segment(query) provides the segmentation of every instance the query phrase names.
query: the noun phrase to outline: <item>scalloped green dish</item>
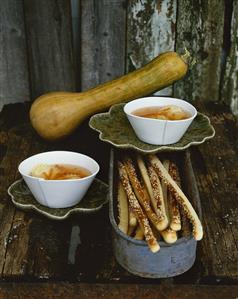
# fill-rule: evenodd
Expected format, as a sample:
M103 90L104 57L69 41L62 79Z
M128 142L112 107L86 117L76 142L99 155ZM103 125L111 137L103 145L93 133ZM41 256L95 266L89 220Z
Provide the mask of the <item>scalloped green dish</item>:
M68 218L72 213L86 214L93 213L101 209L108 201L108 185L98 179L95 179L84 197L77 205L71 207L65 208L49 208L38 203L33 196L23 179L21 179L11 184L8 189L8 193L11 197L13 204L17 207L23 210L32 210L37 212L51 219L58 220L62 220Z
M208 117L201 113L198 113L197 117L193 121L189 128L179 142L169 145L151 145L139 140L135 134L123 110L124 104L116 104L110 108L109 112L96 114L90 118L89 125L91 128L99 132L99 137L102 141L107 142L118 148L125 149L132 149L142 153L154 153L166 151L179 151L184 150L192 145L196 145L201 144L207 140L213 138L215 134L215 131Z

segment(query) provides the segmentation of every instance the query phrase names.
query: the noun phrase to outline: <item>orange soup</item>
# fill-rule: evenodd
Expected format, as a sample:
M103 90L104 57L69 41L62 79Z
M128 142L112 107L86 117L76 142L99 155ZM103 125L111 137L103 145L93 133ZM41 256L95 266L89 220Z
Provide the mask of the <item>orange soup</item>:
M45 164L39 164L34 167L31 172L30 175L36 177L42 178L46 180L61 180L74 179L78 179L86 177L91 175L91 172L87 169L80 166L73 165L69 164L55 164L51 165Z
M191 114L180 107L175 105L168 105L166 106L156 106L146 107L134 110L132 113L133 115L142 117L149 118L164 120L181 120L186 119L191 117Z

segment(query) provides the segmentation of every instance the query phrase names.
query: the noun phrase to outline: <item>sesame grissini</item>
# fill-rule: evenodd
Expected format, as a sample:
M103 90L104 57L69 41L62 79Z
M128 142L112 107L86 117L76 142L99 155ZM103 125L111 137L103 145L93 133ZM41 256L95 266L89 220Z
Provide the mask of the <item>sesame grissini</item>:
M141 176L145 185L151 200L154 210L156 210L157 206L156 205L156 201L154 199L152 187L150 181L147 170L145 163L141 155L139 154L137 154L137 164L141 174Z
M134 238L137 240L144 240L144 236L145 238L143 230L139 224L136 229Z
M149 219L158 230L161 230L161 223L159 218L158 217L151 208L150 203L150 199L147 192L145 192L145 190L138 178L136 171L135 166L131 158L130 157L126 157L123 161L126 168L127 173L133 190L139 202L143 208L146 214Z
M157 174L154 169L150 164L148 167L148 173L150 180L153 192L153 195L156 201L157 215L160 221L160 226L159 230L161 231L165 230L168 226L169 224L169 220L166 211L165 203L164 201L162 188L160 180Z
M179 187L166 170L161 162L156 155L148 155L148 160L151 165L155 170L158 175L167 185L169 189L173 194L178 202L180 206L184 211L192 224L193 228L193 235L196 240L201 240L203 236L203 230L202 225L197 214L188 199Z
M168 207L170 218L170 228L174 230L174 231L178 231L181 230L181 217L178 203L176 199L173 195L173 193L168 190ZM169 164L168 172L172 178L177 184L181 189L181 185L178 169L174 162L169 161L171 162Z
M143 230L145 237L145 239L151 251L155 253L155 252L159 251L160 247L154 235L150 226L148 218L147 218L142 209L132 189L127 173L126 168L124 164L120 162L118 162L118 168L120 180L126 193L128 198L129 204L138 221L140 225Z
M120 181L119 180L118 187L118 191L117 195L118 203L118 215L119 219L118 228L123 232L126 234L127 234L128 230L129 220L129 216L128 201L127 196L122 185Z

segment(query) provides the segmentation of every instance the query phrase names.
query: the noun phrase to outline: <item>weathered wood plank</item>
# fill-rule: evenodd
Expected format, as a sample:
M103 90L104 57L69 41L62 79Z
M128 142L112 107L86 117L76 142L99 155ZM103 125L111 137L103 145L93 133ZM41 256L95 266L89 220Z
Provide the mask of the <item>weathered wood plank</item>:
M1 225L0 236L2 276L9 278L15 276L22 277L22 275L38 278L55 277L63 277L67 268L67 253L61 251L62 247L67 251L68 246L69 230L45 220L34 216L32 221L21 212L15 213L15 209L7 203L6 188L16 177L17 164L26 156L42 150L59 148L63 149L76 150L80 147L80 151L86 152L88 145L92 151L93 138L89 140L89 145L75 144L75 139L78 132L67 141L61 144L48 145L41 141L22 123L27 115L21 105L14 105L11 109L3 111L5 116L0 119L1 135L1 178ZM236 179L237 175L237 141L232 137L237 135L237 128L234 124L234 119L224 106L212 105L210 109L217 109L212 119L217 131L217 138L198 148L194 148L192 152L193 161L196 171L196 177L202 201L205 232L205 238L200 244L201 252L196 260L201 261L200 270L202 274L201 281L220 280L233 280L237 278L237 252L236 248L237 232L237 220L235 200L237 193ZM73 273L71 274L73 279L77 277L84 281L90 280L97 281L107 280L116 281L139 281L136 277L132 278L115 264L115 260L111 258L112 252L110 241L110 228L106 209L97 215L80 220L80 235L82 243L76 250L76 255ZM107 172L107 165L102 165L106 162L104 152L95 157L104 168L103 172L106 178ZM11 128L14 121L18 124L15 128ZM12 256L16 256L16 262L12 261ZM84 138L90 135L85 131ZM223 198L226 198L226 203L223 203ZM93 261L93 267L88 265ZM207 110L206 107L199 110ZM97 148L101 146L99 141ZM18 223L22 224L14 228ZM15 252L19 249L19 253Z
M238 124L235 118L224 105L211 105L207 104L199 109L203 111L207 111L216 130L216 135L214 139L198 147L193 147L191 153L197 183L199 189L202 207L204 231L204 238L200 244L200 250L199 259L201 262L201 281L213 281L218 282L221 280L238 280L238 210L237 203L238 187L237 183L238 173L238 139L234 137L238 135Z
M125 50L126 10L124 4L125 0L103 0L99 1L87 0L82 0L81 3L81 86L82 90L85 90L95 86L100 83L106 82L125 73L124 64Z
M20 298L30 299L31 298L68 298L75 299L73 298L87 299L106 298L114 299L129 298L168 299L182 299L186 298L201 299L199 298L208 299L212 299L237 298L238 294L238 286L226 286L224 285L218 286L198 285L200 286L182 285L168 285L170 286L153 284L141 284L143 285L135 284L94 284L76 283L72 284L63 282L61 283L52 283L38 284L34 283L16 284L5 283L0 285L0 294L1 298L11 299Z
M80 90L80 78L81 74L80 63L81 58L80 57L80 15L81 17L80 8L80 0L71 0L72 21L73 44L73 48L75 64L75 68L76 86L76 90Z
M94 215L90 215L83 217L78 221L80 229L80 244L77 248L75 259L75 268L77 275L81 281L87 282L88 281L102 281L102 277L98 276L100 269L104 266L109 254L112 256L111 248L110 225L108 218L108 209L103 209L103 210Z
M237 1L233 1L233 9L231 25L231 38L230 36L231 45L230 52L226 62L226 68L225 72L224 81L221 85L222 89L222 95L221 100L231 105L231 109L233 113L237 116L238 116L238 3Z
M8 239L10 235L12 224L14 213L14 209L10 206L5 203L3 198L0 204L0 244L1 248L0 253L0 277L2 277L2 273L4 268L5 263L6 247L7 249Z
M2 277L7 277L12 276L10 277L18 276L18 277L26 275L26 268L28 260L28 252L29 240L30 236L29 231L32 220L32 218L26 215L20 211L15 211L14 217L11 224L11 229L9 230L9 234L7 238L5 256L3 260L4 262L4 267L2 273Z
M20 109L21 105L13 105L16 109L16 111L11 111L11 113L6 113L6 108L1 112L0 127L0 147L1 151L0 168L1 172L0 181L0 247L0 278L4 275L5 264L8 247L12 247L13 243L17 242L16 235L15 230L16 232L16 220L14 222L15 210L11 204L9 204L9 199L6 192L7 188L16 178L16 170L18 165L21 160L20 150L21 146L21 137L14 134L12 134L8 131L11 127L11 123L13 120L21 122L21 117L25 116L22 109ZM24 260L25 258L25 251L21 259ZM16 251L14 255L19 255ZM17 267L17 271L19 271L19 267ZM22 219L23 224L24 226L24 220ZM15 150L18 149L19 151Z
M86 123L73 135L63 142L55 144L48 144L38 138L25 122L28 110L21 104L6 106L0 116L0 148L1 152L0 169L0 276L7 278L61 278L79 279L83 281L143 282L143 279L132 276L118 266L112 256L112 251L110 239L110 227L107 209L89 217L84 217L79 220L76 216L71 222L80 226L80 241L72 252L71 263L70 267L67 260L71 223L54 223L36 215L27 214L15 210L9 202L6 192L7 186L20 175L16 172L18 163L27 156L45 150L62 149L78 151L90 154L102 165L102 177L106 180L108 171L108 147L97 140L97 134L87 128ZM201 146L192 148L192 159L202 203L205 237L199 244L199 252L196 262L196 275L193 270L174 281L179 283L199 281L203 282L224 283L237 281L238 275L236 266L238 261L237 244L238 237L237 232L237 211L236 199L237 195L238 159L237 151L238 147L236 136L238 129L234 118L225 106L208 104L204 106L198 106L199 110L205 111L209 114L217 132L216 138ZM79 135L88 142L83 144L75 141Z
M38 217L38 215L32 215L32 223L30 226L29 237L28 254L28 258L26 262L26 269L25 273L27 277L38 279L57 279L61 280L63 279L67 279L69 275L68 270L68 253L69 241L71 229L71 225L70 221L56 222L49 220L44 217Z
M4 0L0 2L0 53L0 111L4 104L26 101L30 99L28 67L27 59L26 44L24 21L23 4L21 0Z
M177 1L171 0L161 1L151 0L153 1L139 0L129 1L128 10L127 33L127 72L138 68L144 65L154 58L160 53L167 51L174 51L175 41L176 15ZM172 87L163 90L157 93L159 95L172 95Z
M221 69L221 60L223 37L224 13L224 1L219 1L211 0L207 1L183 0L178 2L178 10L176 32L176 51L183 54L185 46L191 53L192 57L196 59L197 62L187 76L181 81L175 84L174 90L174 94L176 97L185 98L189 100L199 99L203 101L218 101L219 97L219 92Z
M65 90L70 91L75 89L75 83L74 62L72 44L72 30L70 5L70 1L66 0L59 1L53 0L45 0L41 1L33 0L25 0L24 4L25 20L27 35L28 52L30 71L30 79L33 99L46 92L61 90Z

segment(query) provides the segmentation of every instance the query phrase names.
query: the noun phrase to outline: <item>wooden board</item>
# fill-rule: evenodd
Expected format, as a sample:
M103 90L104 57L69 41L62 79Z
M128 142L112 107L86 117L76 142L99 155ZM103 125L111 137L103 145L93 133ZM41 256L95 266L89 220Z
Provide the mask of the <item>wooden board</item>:
M51 221L32 213L24 213L14 208L7 195L6 189L14 180L18 178L17 167L20 161L26 157L42 151L59 149L77 151L88 154L99 162L101 169L99 177L106 181L108 176L109 146L98 140L98 134L88 128L87 121L73 135L61 142L49 144L37 137L27 121L29 107L21 104L7 105L0 114L0 279L19 280L42 280L51 279L87 282L97 282L158 284L162 280L147 280L131 275L120 267L113 258L111 239L111 228L109 220L107 207L94 215L82 217L75 216L64 222ZM237 139L233 138L237 135L238 129L236 121L226 106L209 103L205 105L197 104L199 110L204 111L209 115L216 130L216 137L205 144L198 147L193 147L191 151L193 166L202 204L203 221L205 233L204 239L199 243L197 260L195 264L190 271L171 280L176 284L210 283L215 284L235 284L238 280L237 226L237 186L238 168ZM188 181L187 186L193 185L192 181Z
M60 282L62 283L52 283L38 284L34 283L22 284L10 284L5 283L0 285L0 298L23 298L27 299L38 298L67 298L93 299L100 298L111 299L132 298L165 299L182 299L186 298L199 299L212 299L237 298L238 292L238 286L227 286L223 285L219 286L212 286L204 285L200 286L180 285L159 285L155 284L145 285L132 284L134 285L122 284L104 284L66 283Z
M87 0L82 0L81 3L81 86L82 90L85 90L95 86L100 83L106 82L124 74L125 69L125 65L124 61L125 53L126 8L123 0L103 0L99 1Z
M226 61L224 80L222 83L222 100L227 103L231 105L231 109L236 116L238 116L238 2L233 0L233 8L231 25L230 40L231 45L229 54Z
M28 66L27 59L26 39L24 21L24 14L22 5L22 1L16 0L3 0L0 4L0 46L0 110L2 109L3 105L8 103L23 102L30 99Z
M198 147L193 147L191 153L196 179L198 186L202 205L204 232L204 239L200 245L200 251L199 258L201 261L200 269L201 273L201 281L205 282L213 281L217 282L221 281L238 280L238 220L238 210L237 203L238 187L237 183L238 175L238 139L234 137L238 135L238 124L236 119L224 105L213 105L205 104L199 108L210 116L216 131L216 135L214 139Z
M72 91L75 89L75 83L74 62L72 44L72 31L71 20L70 1L66 0L59 1L49 0L38 1L36 0L26 0L24 2L25 22L27 34L28 55L29 63L32 98L33 99L46 92L63 90Z
M224 12L224 1L218 1L212 0L206 1L186 0L178 1L176 32L176 50L180 53L184 52L185 46L190 52L192 57L196 59L196 63L186 77L181 81L175 84L174 89L174 95L177 97L184 98L190 100L200 99L202 101L219 101L219 98L221 67L221 61L223 38Z
M176 14L177 2L173 0L159 1L133 0L128 2L127 31L127 71L131 71L135 69L139 68L147 63L157 56L160 53L167 51L173 51L175 44L175 32ZM172 86L156 93L158 95L172 95Z

